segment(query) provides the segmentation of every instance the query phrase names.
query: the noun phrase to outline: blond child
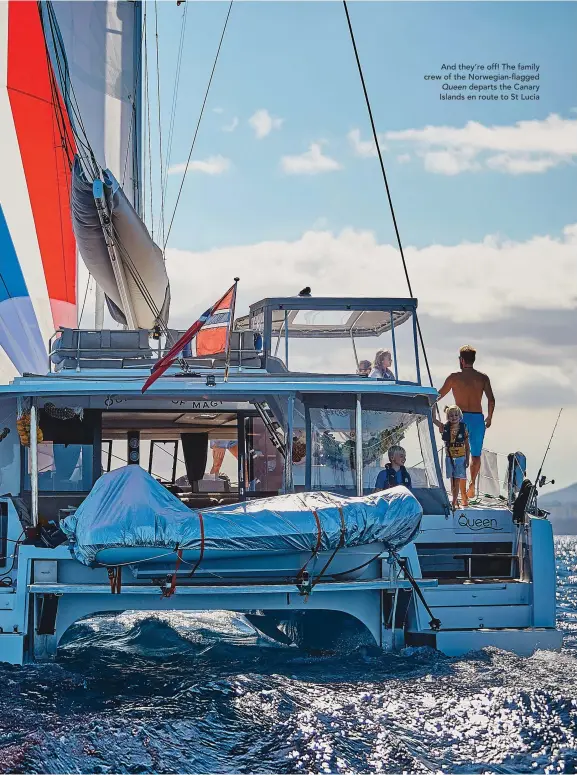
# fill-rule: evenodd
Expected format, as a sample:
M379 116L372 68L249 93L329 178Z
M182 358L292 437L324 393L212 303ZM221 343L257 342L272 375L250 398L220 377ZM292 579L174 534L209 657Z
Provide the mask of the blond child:
M379 472L375 485L375 491L382 490L401 485L411 489L412 484L410 475L405 467L406 457L406 452L404 448L398 445L392 445L388 451L389 463L387 463L384 469Z
M467 480L467 470L469 466L470 455L469 436L467 427L463 420L463 413L457 405L445 407L447 422L443 423L439 420L435 420L435 424L439 427L446 451L445 460L446 475L451 481L452 502L453 510L459 507L459 490L461 495L463 506L468 507L468 500L466 484Z

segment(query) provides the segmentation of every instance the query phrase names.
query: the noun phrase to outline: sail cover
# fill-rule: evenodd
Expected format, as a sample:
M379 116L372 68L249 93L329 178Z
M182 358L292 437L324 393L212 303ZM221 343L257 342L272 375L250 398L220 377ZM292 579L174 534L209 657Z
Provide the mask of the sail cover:
M325 492L301 493L254 500L202 510L202 525L197 512L192 511L138 465L129 465L102 476L77 511L59 524L69 539L74 556L84 564L91 565L98 561L98 552L108 548L135 547L199 550L203 542L205 558L222 551L236 554L309 552L318 542L320 551L331 551L340 546L353 547L380 541L390 548L399 549L413 539L420 527L422 509L417 499L403 486L357 498L348 498Z
M127 293L131 301L137 328L151 329L158 323L166 326L170 299L169 282L161 250L152 240L145 225L135 211L109 169L104 174L104 191L114 230L118 259L123 264ZM79 248L86 266L105 292L111 314L117 322L126 323L126 318L91 186L77 159L74 166L72 192L72 209L74 228Z
M46 343L57 327L76 325L76 250L70 215L71 160L76 149L62 97L47 53L39 9L35 2L0 2L0 153L2 172L0 177L0 344L20 372L46 372L48 365Z

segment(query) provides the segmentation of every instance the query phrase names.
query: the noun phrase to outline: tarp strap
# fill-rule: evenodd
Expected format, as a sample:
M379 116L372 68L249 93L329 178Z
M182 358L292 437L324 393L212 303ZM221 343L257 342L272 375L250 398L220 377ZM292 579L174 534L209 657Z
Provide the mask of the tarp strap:
M345 545L346 529L346 525L343 511L341 505L337 506L339 512L341 524L341 530L339 542L329 558L314 581L308 585L301 584L300 587L301 594L303 594L305 598L305 603L309 595L322 578L340 549Z
M338 544L322 569L311 585L311 591L319 582L325 573L335 557L338 551L345 545L346 531L346 525L343 511L341 505L337 506L339 512L341 523L341 530L340 539Z
M122 570L120 565L116 567L111 567L107 568L108 577L111 591L112 594L121 594L121 590Z
M203 517L201 512L198 512L200 532L200 550L199 557L197 561L193 567L189 575L189 578L193 576L202 562L204 556L205 546L205 539L204 522Z
M182 552L177 543L176 550L177 557L174 571L171 578L171 584L167 587L163 587L162 592L162 597L170 597L174 594L176 587L177 575L180 565L182 561Z
M319 516L315 509L311 509L313 515L315 519L317 530L317 539L315 547L311 550L311 554L304 564L298 572L296 578L298 583L301 579L307 567L310 562L318 553L321 547L322 541L322 528Z

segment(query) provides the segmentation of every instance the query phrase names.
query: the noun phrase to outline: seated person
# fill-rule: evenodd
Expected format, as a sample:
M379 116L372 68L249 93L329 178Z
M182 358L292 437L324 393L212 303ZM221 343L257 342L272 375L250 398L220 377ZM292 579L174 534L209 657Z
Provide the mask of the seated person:
M395 380L395 375L390 369L392 362L392 356L390 350L386 349L376 351L373 367L369 374L369 378L376 378L388 380Z
M370 360L362 360L358 363L357 376L369 376L372 367Z
M404 448L397 445L392 445L388 451L389 463L387 463L384 469L379 472L375 485L375 491L384 490L397 486L402 485L409 489L413 488L410 475L405 467L406 457L406 452Z

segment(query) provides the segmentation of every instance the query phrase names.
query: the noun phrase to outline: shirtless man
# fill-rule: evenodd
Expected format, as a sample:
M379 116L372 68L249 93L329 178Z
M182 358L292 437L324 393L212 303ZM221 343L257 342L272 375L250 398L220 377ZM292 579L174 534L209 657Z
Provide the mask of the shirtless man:
M450 374L445 381L439 392L439 400L452 391L456 405L463 411L463 420L467 426L469 434L471 457L470 473L471 479L467 495L471 498L475 496L475 484L481 467L481 455L485 430L491 426L495 405L495 400L489 377L475 369L473 365L475 361L476 351L473 347L466 345L460 349L459 360L461 371ZM488 412L485 420L482 408L482 397L484 393L487 397L488 403Z

